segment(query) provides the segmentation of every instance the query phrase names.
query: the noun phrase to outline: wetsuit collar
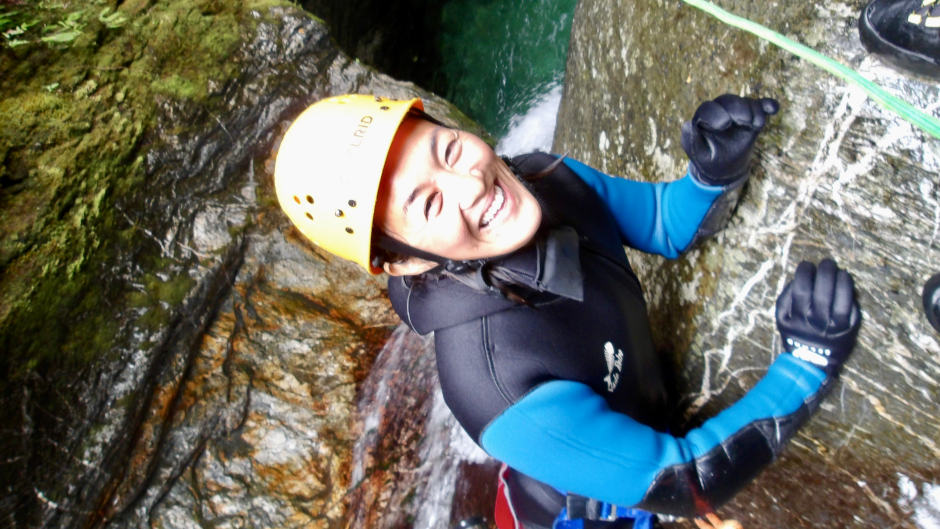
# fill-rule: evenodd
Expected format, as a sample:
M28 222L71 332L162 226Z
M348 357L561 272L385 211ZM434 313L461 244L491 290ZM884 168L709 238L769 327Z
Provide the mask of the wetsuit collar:
M512 255L498 263L496 273L504 271L518 284L534 291L548 293L583 302L583 286L579 250L579 238L575 229L566 225L545 231L544 236L538 238L536 243Z
M578 301L583 301L583 285L577 232L569 226L546 231L531 244L507 256L493 260L471 274L464 274L458 281L454 276L440 270L415 277L391 277L389 283L389 294L396 311L408 325L421 334L459 324L520 306L519 302L505 298L500 290L492 286L491 275L522 288L516 290L531 305L537 307L544 302L563 297Z

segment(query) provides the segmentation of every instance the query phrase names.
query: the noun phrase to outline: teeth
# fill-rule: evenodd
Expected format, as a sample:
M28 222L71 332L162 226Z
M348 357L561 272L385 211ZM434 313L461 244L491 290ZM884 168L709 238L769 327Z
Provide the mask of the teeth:
M485 227L494 219L500 210L504 202L504 194L502 189L497 185L495 188L494 198L490 206L485 213L481 222L481 226Z

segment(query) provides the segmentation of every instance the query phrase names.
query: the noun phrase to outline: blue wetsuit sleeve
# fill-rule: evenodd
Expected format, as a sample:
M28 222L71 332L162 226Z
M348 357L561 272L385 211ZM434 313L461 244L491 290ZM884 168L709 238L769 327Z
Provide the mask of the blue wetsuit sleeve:
M511 467L559 489L622 506L633 506L660 513L691 516L708 512L729 499L781 451L786 442L817 407L829 380L821 370L788 354L782 354L771 366L760 382L735 404L681 438L657 431L609 408L605 400L586 385L574 381L556 380L541 385L507 409L485 429L481 437L481 444L485 450Z
M616 220L624 243L640 250L673 258L690 247L699 231L700 226L716 201L726 190L720 186L709 186L699 182L689 174L677 181L653 183L634 181L610 176L578 161L566 157L563 162L570 168L601 197Z

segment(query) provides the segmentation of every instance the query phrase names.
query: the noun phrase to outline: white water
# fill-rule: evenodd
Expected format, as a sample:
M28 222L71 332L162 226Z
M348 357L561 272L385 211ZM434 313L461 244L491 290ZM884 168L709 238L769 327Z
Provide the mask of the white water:
M428 419L425 437L419 449L422 466L419 472L427 477L421 495L423 499L416 514L414 528L444 528L448 522L456 488L457 470L461 462L482 463L488 459L488 455L479 448L458 424L444 402L442 394L439 388L435 391L433 407Z
M534 97L525 113L511 117L510 131L498 142L495 150L498 154L510 156L536 151L550 152L557 120L557 113L561 102L563 85L558 82L546 86L544 91Z
M351 481L354 485L358 485L366 476L367 453L377 442L378 432L389 397L389 382L402 367L404 360L401 356L409 332L407 326L399 325L385 344L376 359L374 366L358 403L362 422L362 432L353 449L353 463Z
M919 529L940 529L940 484L922 483L920 491L915 483L908 476L899 473L898 486L900 493L899 506L905 511L913 511L912 519Z
M420 465L406 470L408 484L390 484L388 491L373 491L379 496L401 492L413 487L414 499L401 506L413 517L412 527L424 529L449 529L448 525L461 463L483 463L489 458L469 437L459 425L445 404L437 379L430 339L417 337L405 324L400 324L381 350L363 387L359 403L359 412L363 430L353 449L351 484L354 489L362 485L370 472L387 462L374 460L372 454L383 432L382 425L393 419L406 403L426 391L430 393L428 401L419 404L423 409L414 410L418 418L416 428L423 432L422 439L417 448ZM417 391L404 396L399 394L403 386L414 386ZM400 517L392 516L389 527L393 526ZM389 501L396 502L405 500L394 495Z

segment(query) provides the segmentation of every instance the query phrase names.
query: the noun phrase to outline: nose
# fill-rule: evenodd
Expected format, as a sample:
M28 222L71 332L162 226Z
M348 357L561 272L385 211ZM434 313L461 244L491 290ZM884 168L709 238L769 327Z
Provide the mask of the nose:
M438 185L442 190L445 196L451 200L456 202L461 210L467 210L473 207L480 199L484 197L486 188L482 172L477 169L471 169L468 171L453 171L440 176L437 180Z

